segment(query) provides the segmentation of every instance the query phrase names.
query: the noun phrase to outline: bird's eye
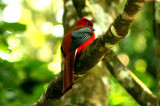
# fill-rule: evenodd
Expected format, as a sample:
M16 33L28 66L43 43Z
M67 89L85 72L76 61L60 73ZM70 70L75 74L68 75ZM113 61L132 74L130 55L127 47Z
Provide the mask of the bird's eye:
M91 23L89 22L86 23L88 24L86 25L91 26Z

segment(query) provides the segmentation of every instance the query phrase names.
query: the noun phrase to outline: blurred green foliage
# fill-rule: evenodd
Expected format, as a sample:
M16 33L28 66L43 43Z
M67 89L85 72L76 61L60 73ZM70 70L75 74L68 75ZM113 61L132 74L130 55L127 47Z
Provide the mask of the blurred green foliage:
M119 45L119 49L118 53L123 52L127 53L128 56L130 60L130 62L128 66L135 74L138 78L142 81L151 89L154 94L157 94L157 90L158 90L157 86L156 71L156 40L154 36L153 29L153 20L154 16L152 8L152 2L148 3L146 3L143 8L134 22L132 27L128 36L120 41L118 47Z
M42 0L15 0L14 3L10 0L9 1L3 0L5 1L0 1L0 92L0 105L15 106L27 106L37 102L41 95L44 91L49 83L57 74L61 69L61 58L60 47L63 34L62 20L63 8L63 2L60 0L46 0L45 2ZM145 4L145 6L134 22L129 34L126 38L120 41L113 49L115 50L122 60L129 59L127 65L138 77L141 81L142 80L156 95L157 91L156 83L157 83L156 77L155 60L155 39L153 33L152 27L153 13L151 7L151 3ZM139 106L136 102L119 84L110 74L111 89L110 87L109 104L111 106L127 106L128 104L132 104L129 106ZM15 13L17 12L11 10L15 8L7 9L5 8L10 7L15 7L20 6L20 17L16 20L19 15ZM124 54L123 57L119 54Z
M6 31L14 31L19 32L17 31L21 32L19 31L25 31L26 29L26 25L18 23L12 23L2 22L0 26L0 33L2 34Z

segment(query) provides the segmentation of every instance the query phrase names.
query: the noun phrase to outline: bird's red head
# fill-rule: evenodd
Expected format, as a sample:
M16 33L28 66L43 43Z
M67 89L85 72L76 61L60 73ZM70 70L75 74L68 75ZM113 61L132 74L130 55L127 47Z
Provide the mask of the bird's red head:
M88 26L91 27L94 31L95 29L93 27L93 22L85 18L83 18L79 19L79 20L76 24L75 26L82 25Z

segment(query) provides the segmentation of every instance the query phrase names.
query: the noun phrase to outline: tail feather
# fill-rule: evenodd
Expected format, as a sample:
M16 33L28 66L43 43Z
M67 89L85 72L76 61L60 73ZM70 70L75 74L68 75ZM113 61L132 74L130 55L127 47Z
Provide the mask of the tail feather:
M71 87L74 81L74 55L67 55L64 60L64 70L63 85L63 89L62 93L63 93L70 87Z

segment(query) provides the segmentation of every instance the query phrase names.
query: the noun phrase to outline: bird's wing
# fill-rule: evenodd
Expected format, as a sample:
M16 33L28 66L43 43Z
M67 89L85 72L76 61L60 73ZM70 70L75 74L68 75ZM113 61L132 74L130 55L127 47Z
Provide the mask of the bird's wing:
M87 41L93 34L90 28L86 27L85 27L83 28L82 28L78 30L72 32L71 35L71 36L73 40L70 46L69 51L69 52L73 52L74 51L81 45Z

